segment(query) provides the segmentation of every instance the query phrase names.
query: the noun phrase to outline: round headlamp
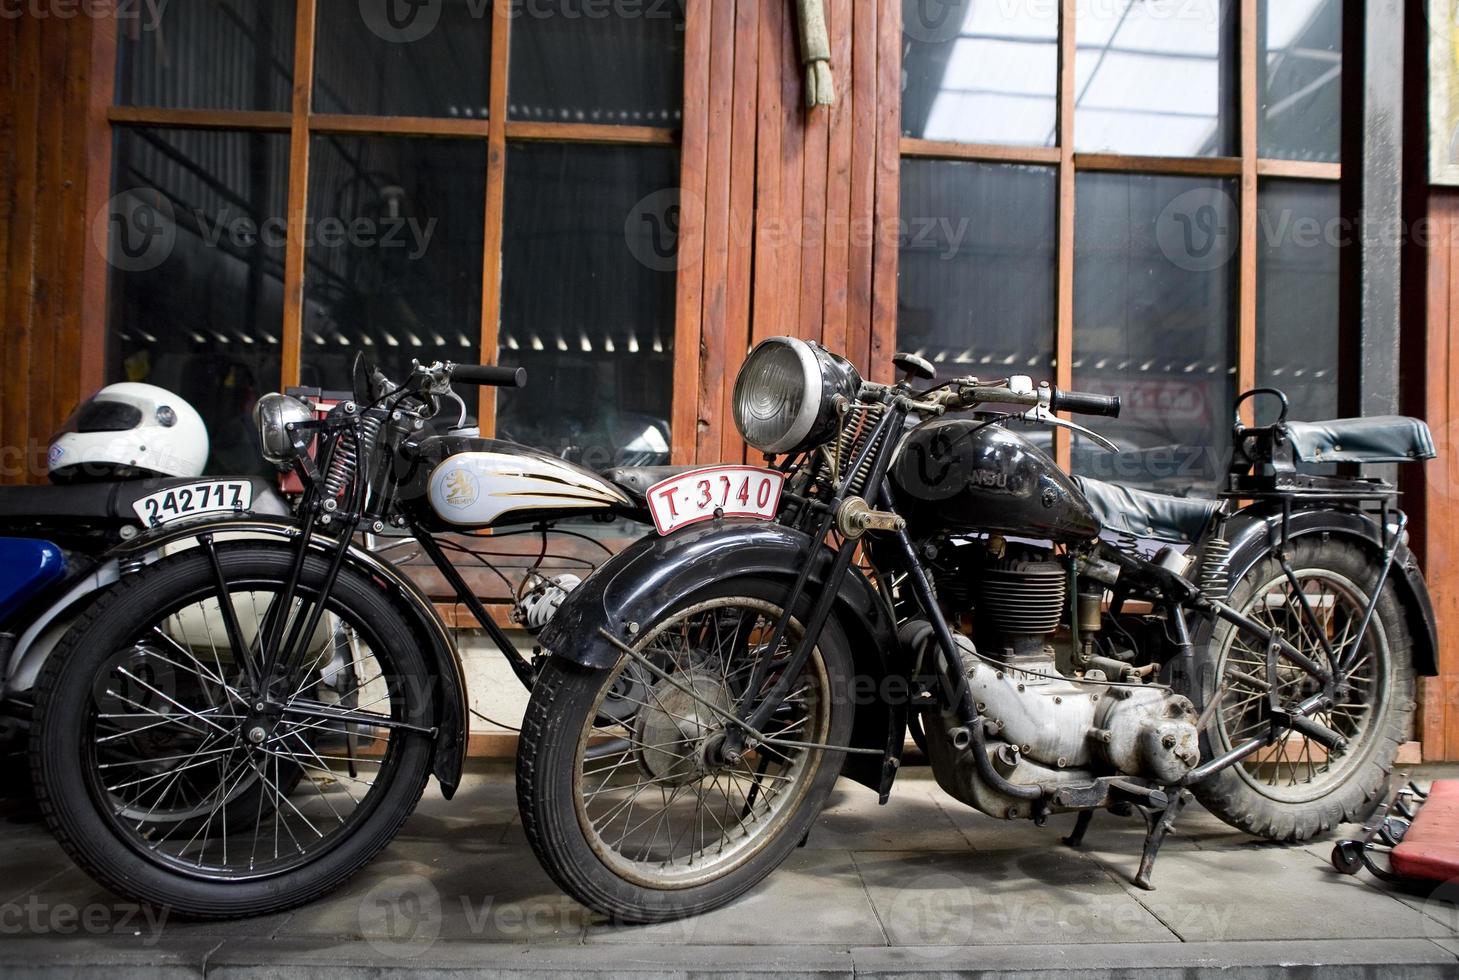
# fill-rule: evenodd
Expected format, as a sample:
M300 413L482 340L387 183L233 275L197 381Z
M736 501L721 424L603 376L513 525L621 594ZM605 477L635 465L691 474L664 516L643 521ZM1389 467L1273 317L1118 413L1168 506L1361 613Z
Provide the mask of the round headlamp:
M814 447L830 439L839 425L836 397L854 398L861 385L861 378L852 363L814 343L790 337L774 337L761 342L751 352L736 378L733 396L733 414L738 431L749 445L767 454L779 455Z
M259 398L255 408L255 419L258 426L261 454L269 462L277 466L287 465L294 459L296 451L287 430L288 424L312 421L315 416L313 410L301 400L279 393L271 393Z

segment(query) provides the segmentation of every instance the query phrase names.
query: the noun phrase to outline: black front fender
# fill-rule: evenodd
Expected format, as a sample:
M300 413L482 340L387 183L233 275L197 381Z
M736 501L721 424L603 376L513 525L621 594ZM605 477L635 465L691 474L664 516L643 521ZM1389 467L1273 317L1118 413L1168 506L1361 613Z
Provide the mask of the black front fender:
M631 643L637 629L656 622L687 598L719 582L746 575L791 583L807 559L813 562L810 578L813 593L823 582L834 553L800 531L761 521L725 519L696 525L668 536L646 536L608 561L571 594L539 638L542 646L553 654L590 668L607 669L618 663L622 653L598 631L604 630L624 643ZM887 771L899 757L905 733L905 698L883 696L887 679L906 676L892 613L876 587L854 566L837 585L838 596L834 611L852 642L858 683L852 745L884 751L883 759L855 754L848 756L846 775L881 792L889 786Z
M468 743L467 721L469 712L464 674L456 644L428 597L399 567L353 544L346 543L346 564L379 583L409 619L427 654L427 662L432 668L436 688L434 725L438 730L435 744L432 770L448 800L453 795L461 780ZM274 539L292 543L298 540L302 529L295 519L260 517L222 517L164 526L119 547L105 555L105 560L125 563L172 546L182 546L204 534ZM339 540L317 532L311 539L311 547L327 554L341 546Z

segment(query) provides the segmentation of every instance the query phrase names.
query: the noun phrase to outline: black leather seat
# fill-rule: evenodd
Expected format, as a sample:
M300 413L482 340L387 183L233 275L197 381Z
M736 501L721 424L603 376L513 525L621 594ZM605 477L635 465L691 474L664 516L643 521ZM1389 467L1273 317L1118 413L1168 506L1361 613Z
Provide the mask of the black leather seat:
M624 490L637 506L646 506L646 492L655 484L669 478L702 467L692 466L648 466L644 467L620 467L604 471L602 477Z
M1309 463L1395 463L1436 458L1436 451L1429 428L1422 420L1399 416L1378 416L1309 422L1291 421L1287 423L1287 431L1298 460Z
M0 487L0 519L39 521L74 521L91 523L136 522L138 518L132 507L138 499L161 490L194 484L209 477L133 480L77 484ZM260 478L250 478L254 491L253 513L287 517L289 509L271 482Z
M1173 543L1190 544L1199 539L1220 507L1220 500L1160 494L1082 477L1074 477L1101 523L1107 530Z

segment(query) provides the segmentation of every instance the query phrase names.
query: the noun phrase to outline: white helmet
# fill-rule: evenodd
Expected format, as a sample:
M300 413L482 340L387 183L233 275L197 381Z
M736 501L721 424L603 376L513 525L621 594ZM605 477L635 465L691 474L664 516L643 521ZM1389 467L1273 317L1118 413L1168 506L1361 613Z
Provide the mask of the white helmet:
M189 477L201 475L209 456L209 437L200 414L184 400L163 388L141 383L111 384L77 407L49 448L49 473L56 482L95 479L113 479L140 476Z

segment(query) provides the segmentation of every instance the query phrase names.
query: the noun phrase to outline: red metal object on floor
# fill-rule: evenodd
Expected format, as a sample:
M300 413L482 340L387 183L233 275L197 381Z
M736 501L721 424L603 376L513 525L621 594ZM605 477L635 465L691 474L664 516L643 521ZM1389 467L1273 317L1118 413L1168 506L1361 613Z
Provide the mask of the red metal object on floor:
M1392 849L1389 859L1392 872L1403 877L1437 880L1447 880L1459 877L1459 780L1436 781L1429 791L1428 798L1418 810L1398 845Z

